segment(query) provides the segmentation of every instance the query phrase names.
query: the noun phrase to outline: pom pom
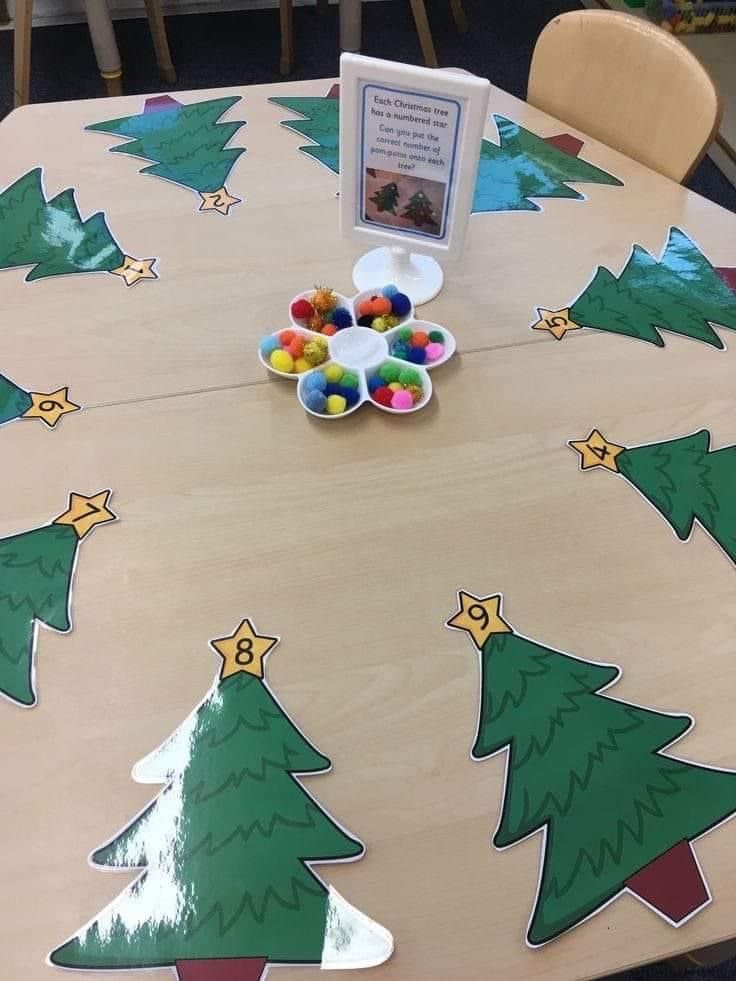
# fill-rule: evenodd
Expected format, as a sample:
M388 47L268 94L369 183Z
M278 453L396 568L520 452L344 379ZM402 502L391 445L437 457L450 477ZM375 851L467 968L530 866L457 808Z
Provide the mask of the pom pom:
M327 397L326 410L328 414L333 415L343 414L347 406L346 400L343 396L336 394L332 394Z
M327 341L322 337L316 337L315 342L322 348L327 352L328 346Z
M359 317L357 322L359 326L366 327L371 327L372 325L373 317L369 315L363 315Z
M410 343L412 335L412 329L408 327L404 327L397 331L397 335L398 340L407 344L408 345Z
M304 399L305 404L312 412L322 413L325 409L327 400L324 394L320 390L314 389L307 392Z
M383 406L390 406L394 393L387 387L380 387L373 392L372 395L374 401Z
M396 381L398 381L401 370L399 366L389 362L386 362L380 367L379 372L380 377L382 378L385 384Z
M389 383L387 387L395 393L396 392L402 390L403 386L397 381Z
M324 394L328 397L331 395L342 395L342 388L338 383L328 382L324 390Z
M341 393L348 407L352 407L358 403L361 398L357 389L348 387L341 386Z
M394 284L390 284L383 287L381 291L382 295L390 299L394 296L399 292L398 288Z
M308 328L313 331L319 333L324 325L324 321L322 317L319 313L315 313L309 320L307 324Z
M379 316L379 317L374 318L371 325L374 330L380 333L385 332L388 328L384 317Z
M359 316L369 315L372 317L378 317L392 312L392 301L380 294L374 294L369 297L361 301L358 307L358 312Z
M369 392L372 394L378 389L384 386L385 384L384 380L379 375L375 375L369 379L368 384Z
M344 329L353 325L353 319L351 314L345 307L337 307L330 315L330 320L338 330Z
M295 320L306 321L312 317L315 311L312 305L306 298L296 299L291 305L290 310L291 315Z
M326 342L324 347L316 341L309 341L305 346L303 356L312 367L316 366L327 360Z
M411 393L405 390L401 390L394 393L391 402L391 407L397 410L406 410L412 407L414 403Z
M322 327L321 332L324 335L328 336L332 336L336 333L338 329L335 325L331 323L327 323Z
M445 350L444 345L440 343L430 342L425 349L425 354L428 361L433 362L438 360L443 357Z
M309 370L311 366L307 360L303 357L295 359L294 366L294 371L298 373L302 373Z
M420 373L415 369L408 368L401 371L399 378L400 383L407 386L412 385L417 385L421 386L421 381L422 381Z
M309 391L315 390L324 391L327 384L327 380L321 371L315 371L304 380L304 385L306 390Z
M312 297L312 305L317 313L325 315L331 312L338 304L338 300L336 295L332 289L325 287L317 287L315 292Z
M267 336L262 339L259 345L259 349L262 355L266 358L268 358L272 352L280 347L280 343L277 337L271 336Z
M408 353L409 349L408 345L402 343L398 343L393 346L391 354L398 359L404 360L408 360Z
M426 361L425 349L420 347L415 347L413 346L409 348L408 355L408 360L413 363L418 364L422 364Z
M411 337L411 346L425 348L429 343L429 337L426 332L419 330L413 333Z
M344 387L353 389L357 389L359 385L359 381L358 376L351 372L345 372L342 377L340 384Z
M288 329L280 332L278 336L279 341L283 348L287 348L291 343L296 335L295 331Z
M288 351L294 359L301 358L303 354L305 343L304 337L296 333L291 342L287 348Z
M443 332L440 330L433 330L429 332L429 338L430 342L435 343L444 343L445 338Z
M324 370L324 374L328 382L333 383L339 383L344 373L343 369L338 365L333 363L326 366Z
M423 389L419 386L413 385L409 385L406 390L411 394L414 405L422 400L424 394Z
M397 316L393 314L389 314L384 316L384 320L388 328L391 329L395 327L400 323L401 319Z
M411 302L408 296L402 293L396 293L391 299L391 311L396 315L400 317L406 316L411 311Z
M277 371L285 373L292 373L294 369L294 360L287 350L274 350L270 356L270 364Z

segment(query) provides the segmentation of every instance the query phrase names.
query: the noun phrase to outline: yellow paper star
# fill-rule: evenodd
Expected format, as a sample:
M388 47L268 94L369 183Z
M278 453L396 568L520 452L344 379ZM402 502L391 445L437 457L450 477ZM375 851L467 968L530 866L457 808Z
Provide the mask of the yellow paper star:
M250 619L245 618L233 634L224 638L213 640L209 643L223 659L220 677L221 682L235 673L246 672L262 678L264 674L263 661L266 656L278 643L279 638L266 635L259 635Z
M153 258L139 260L126 255L122 266L112 269L111 273L122 277L127 287L130 287L142 280L150 279L155 280L159 278L153 267L157 259Z
M231 207L243 200L231 195L224 186L222 188L213 192L199 192L202 200L199 211L203 211L214 210L224 215L228 214Z
M68 399L68 387L64 387L51 393L29 393L33 403L23 414L23 418L40 418L45 424L51 428L55 427L62 415L79 410L81 407Z
M465 631L470 634L474 644L480 650L491 634L512 632L512 628L500 616L502 598L501 594L495 594L482 599L462 590L458 590L459 609L451 618L446 621L446 626L451 628Z
M68 525L72 526L80 539L86 536L96 525L116 520L118 516L107 507L108 502L112 492L109 488L89 497L75 492L70 493L68 509L54 520L52 524Z
M581 326L571 320L569 308L551 311L541 308L537 308L537 312L540 319L532 325L531 329L548 331L555 339L560 340L570 331L581 329Z
M603 435L595 428L587 439L567 441L570 447L580 454L580 469L584 470L600 466L618 474L619 470L616 459L620 453L624 451L626 447L607 441Z

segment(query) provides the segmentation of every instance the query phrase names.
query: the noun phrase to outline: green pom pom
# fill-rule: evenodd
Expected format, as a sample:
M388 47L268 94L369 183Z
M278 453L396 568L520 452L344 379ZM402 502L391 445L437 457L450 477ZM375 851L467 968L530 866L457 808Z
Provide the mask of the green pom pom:
M434 330L429 332L429 338L430 342L435 343L445 343L445 338L443 332L438 330Z
M412 336L412 328L405 327L397 332L397 338L401 341L408 343Z
M421 375L414 369L405 369L400 372L398 380L401 384L409 386L410 385L421 386L422 382Z
M398 366L392 363L384 363L379 370L379 374L386 384L399 381L401 370Z
M359 382L357 375L349 372L345 372L340 380L340 384L345 387L352 388L358 388Z

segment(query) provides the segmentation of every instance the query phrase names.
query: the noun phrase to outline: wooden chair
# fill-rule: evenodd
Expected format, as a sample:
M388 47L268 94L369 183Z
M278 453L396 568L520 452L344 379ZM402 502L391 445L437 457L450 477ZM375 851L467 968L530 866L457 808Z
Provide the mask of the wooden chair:
M86 11L89 29L100 73L105 83L108 95L122 95L122 68L111 19L106 0L85 0ZM14 22L14 77L15 105L20 106L29 102L30 78L32 11L33 0L16 0ZM176 83L176 72L171 59L160 0L144 0L160 76L165 82Z
M411 6L422 51L427 66L433 68L439 67L426 9L425 0L410 0ZM468 29L467 19L462 4L462 0L450 0L451 9L459 33L466 33Z
M295 49L293 19L293 0L280 0L281 59L280 64L280 74L285 75L291 74L293 70ZM327 14L329 0L316 0L317 12L322 16Z
M683 44L662 29L632 15L605 10L580 10L556 16L542 31L533 54L528 87L528 102L677 182L685 180L698 165L717 132L723 110L714 83L700 62Z

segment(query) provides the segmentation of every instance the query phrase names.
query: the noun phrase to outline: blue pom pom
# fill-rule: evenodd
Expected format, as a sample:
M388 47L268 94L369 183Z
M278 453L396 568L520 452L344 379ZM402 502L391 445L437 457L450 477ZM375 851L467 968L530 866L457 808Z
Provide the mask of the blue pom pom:
M324 391L327 384L327 380L322 372L318 371L309 374L305 377L304 384L306 391Z
M338 307L330 313L330 320L338 330L341 330L349 327L353 325L353 319L351 313L346 308Z
M398 289L393 283L388 285L384 286L381 292L383 296L390 299L399 293Z
M356 405L360 399L360 394L358 390L350 387L342 386L339 394L341 394L345 399L348 407Z
M396 316L405 316L410 312L411 306L411 302L408 296L405 294L397 292L396 294L391 297L392 311Z
M311 411L320 413L324 411L326 406L326 397L320 390L312 390L307 392L304 400L306 405Z
M334 383L327 383L323 391L326 397L333 395L343 395L343 387L338 384Z
M392 349L392 355L397 358L404 360L408 360L409 346L402 343L396 343Z
M420 347L410 347L406 359L415 364L424 364L426 359L425 350Z
M379 375L375 375L368 380L368 387L370 392L372 393L378 389L386 384Z
M277 337L271 336L266 336L260 341L259 349L262 355L267 359L273 351L281 347L280 343Z

